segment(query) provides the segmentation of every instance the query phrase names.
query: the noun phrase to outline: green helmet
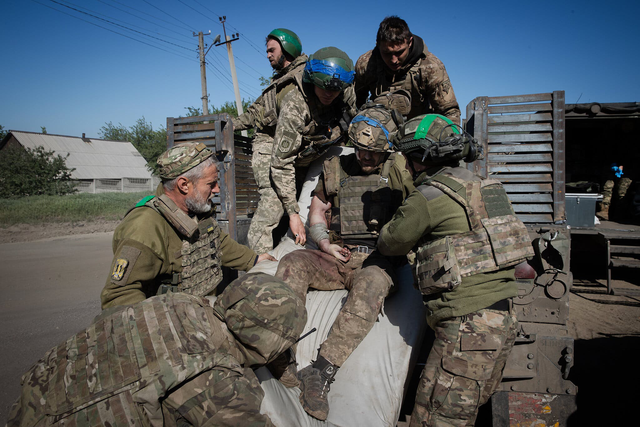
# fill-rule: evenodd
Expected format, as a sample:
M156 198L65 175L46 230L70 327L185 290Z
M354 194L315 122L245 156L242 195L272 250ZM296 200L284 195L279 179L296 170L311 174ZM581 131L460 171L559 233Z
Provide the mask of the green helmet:
M470 163L482 157L482 148L476 140L445 116L434 114L428 114L416 117L406 122L397 132L395 140L397 149L413 159L421 162L428 161L432 163L444 163L463 160Z
M308 83L312 83L316 86L323 89L336 91L344 89L353 83L355 75L354 67L352 61L346 53L335 47L326 47L319 50L309 57L304 70L303 81Z
M214 310L225 319L228 328L237 339L240 349L247 359L247 365L263 365L272 361L296 342L305 326L307 316L304 302L296 295L286 283L272 276L260 273L247 274L229 284L226 288L218 297L214 304Z
M394 144L391 141L397 129L397 117L401 117L397 111L387 109L383 105L375 104L366 104L354 118L349 126L348 133L349 139L357 148L370 151L383 152L392 152Z
M290 30L282 28L277 28L272 31L268 34L267 39L273 39L277 40L280 44L283 50L294 58L298 57L302 52L302 46L299 38L296 33Z

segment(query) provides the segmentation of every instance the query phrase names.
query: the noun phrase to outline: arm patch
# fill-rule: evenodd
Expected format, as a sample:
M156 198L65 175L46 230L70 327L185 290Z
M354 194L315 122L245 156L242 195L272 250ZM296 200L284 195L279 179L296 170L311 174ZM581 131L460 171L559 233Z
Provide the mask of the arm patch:
M282 138L278 147L281 156L287 156L292 148L297 137L298 136L296 132L289 130L284 130Z
M111 276L111 282L119 286L123 286L126 285L130 274L133 269L138 258L141 253L141 250L130 246L123 246L116 256L113 264Z

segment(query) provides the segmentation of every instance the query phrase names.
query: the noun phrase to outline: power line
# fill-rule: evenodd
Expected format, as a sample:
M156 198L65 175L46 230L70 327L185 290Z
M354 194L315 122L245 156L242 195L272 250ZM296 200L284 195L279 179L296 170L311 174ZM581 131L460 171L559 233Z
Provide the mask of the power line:
M161 12L172 18L186 26L189 31L194 32L196 31L191 28L189 28L188 24L187 24L180 20L175 17L175 16L168 13L154 5L148 1L147 0L143 0L143 1L156 9Z

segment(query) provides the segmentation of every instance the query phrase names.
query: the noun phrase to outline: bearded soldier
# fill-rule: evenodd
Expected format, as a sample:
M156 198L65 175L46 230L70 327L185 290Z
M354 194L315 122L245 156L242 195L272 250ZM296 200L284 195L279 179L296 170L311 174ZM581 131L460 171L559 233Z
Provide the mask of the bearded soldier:
M396 142L399 150L407 156L407 162L414 174L416 188L381 231L377 246L381 253L391 256L405 255L412 249L416 252L414 271L417 285L422 293L427 309L427 322L434 331L436 338L421 376L410 426L474 425L478 407L487 401L501 380L504 367L516 337L517 321L510 300L518 294L514 267L534 255L527 228L515 215L505 191L499 181L482 178L459 166L459 161L472 162L480 155L480 148L475 141L450 120L440 115L431 114L414 118L400 128Z
M355 113L355 98L352 85L354 76L353 63L346 53L334 47L327 47L319 50L309 57L302 76L296 75L296 80L281 91L282 100L278 105L278 119L271 161L271 180L277 199L272 200L261 198L259 203L269 207L262 211L271 216L270 223L277 223L285 212L289 217L289 225L296 238L296 243L304 245L306 238L305 228L300 217L297 196L310 163L322 155L333 145L342 143L349 124ZM260 238L269 243L260 247L272 246L271 233L252 224L250 232L263 233ZM261 224L260 220L255 224Z
M379 103L395 108L410 119L421 114L436 113L446 116L456 124L460 124L460 110L448 75L442 62L428 50L422 38L412 34L406 22L396 16L389 16L381 22L377 34L376 47L361 56L356 63L355 91L358 105L362 105L368 97Z
M345 156L332 158L326 161L312 200L310 210L310 238L317 243L320 250L297 250L283 257L279 264L276 276L283 279L304 302L309 287L320 290L348 289L348 297L316 359L312 364L299 372L301 393L300 400L306 412L318 419L326 420L329 410L327 394L338 370L372 328L395 278L395 269L402 260L383 257L375 249L378 232L413 188L402 155L391 154L390 138L396 127L389 111L381 106L373 106L362 111L353 119L349 128L349 140L356 148L356 153ZM326 215L330 215L330 225L326 220Z
M270 174L271 157L278 115L278 106L282 99L282 89L295 82L296 78L301 76L308 58L302 51L302 45L297 35L292 31L282 28L278 28L269 33L266 40L267 56L274 71L270 84L244 114L233 120L235 130L256 129L253 139L252 152L252 168L260 196L261 202L254 214L247 237L249 247L260 253L271 250L273 246L272 232L278 224L280 218L276 218L271 213L273 206L266 202L271 201L278 205L279 201L271 185Z
M260 414L260 407L264 394L252 369L270 362L294 344L306 323L306 311L303 304L287 285L271 276L260 274L248 274L230 284L211 306L206 298L180 293L171 293L155 296L133 305L105 310L89 327L52 349L23 376L21 396L11 409L7 427L19 427L72 425L92 427L113 426L175 426L179 425L252 426L273 426L268 416Z
M141 200L125 217L114 232L113 243L114 258L111 267L111 273L101 294L102 308L136 303L156 294L171 291L179 291L201 296L212 294L222 279L222 266L248 271L256 262L274 258L267 254L258 255L252 250L234 241L221 230L215 219L210 197L219 192L217 167L212 152L202 143L186 143L174 146L158 157L159 174L162 179L155 196L149 196Z

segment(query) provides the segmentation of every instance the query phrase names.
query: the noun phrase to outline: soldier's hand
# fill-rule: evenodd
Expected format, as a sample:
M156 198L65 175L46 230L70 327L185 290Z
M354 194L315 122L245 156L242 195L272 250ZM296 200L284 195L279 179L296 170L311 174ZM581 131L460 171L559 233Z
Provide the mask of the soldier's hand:
M271 255L267 253L264 253L259 255L256 263L259 263L266 260L273 261L277 261L277 259Z
M322 251L331 255L340 260L344 262L348 262L350 258L351 254L348 248L344 247L334 244L330 244L328 239L324 239L320 241L319 246Z
M295 243L304 246L306 242L306 233L304 225L302 222L299 214L291 214L289 222L290 224L290 228L293 233L295 237Z

